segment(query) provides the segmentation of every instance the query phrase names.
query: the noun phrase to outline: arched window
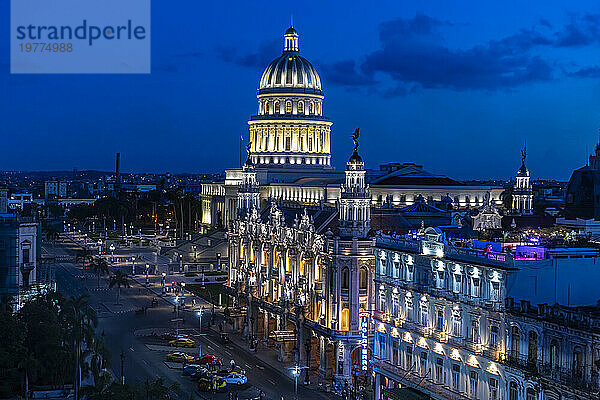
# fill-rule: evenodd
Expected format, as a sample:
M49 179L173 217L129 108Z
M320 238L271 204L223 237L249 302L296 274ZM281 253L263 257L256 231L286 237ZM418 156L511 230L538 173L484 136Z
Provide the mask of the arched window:
M292 102L290 101L286 101L285 108L285 113L287 114L291 114L292 112Z
M517 326L513 326L511 332L511 357L515 360L519 359L520 349L520 336L519 329Z
M314 112L314 103L312 102L310 102L309 111L310 114L313 114Z
M274 113L278 114L281 113L280 107L280 103L279 101L275 101L274 104Z
M558 368L559 364L559 350L558 343L556 340L552 340L550 347L550 366L552 370L556 370Z
M518 400L518 388L517 383L513 381L514 382L510 382L509 387L509 400Z
M528 350L528 362L530 365L534 365L537 361L537 342L538 336L536 332L534 331L530 331L529 333Z
M349 289L349 269L346 267L342 269L342 275L341 288L344 289Z
M298 104L298 114L304 114L304 103L303 101L299 101Z
M366 290L368 286L368 274L366 268L361 268L359 274L359 289L364 290Z
M573 372L577 378L582 378L583 376L583 352L581 347L576 345L573 351Z

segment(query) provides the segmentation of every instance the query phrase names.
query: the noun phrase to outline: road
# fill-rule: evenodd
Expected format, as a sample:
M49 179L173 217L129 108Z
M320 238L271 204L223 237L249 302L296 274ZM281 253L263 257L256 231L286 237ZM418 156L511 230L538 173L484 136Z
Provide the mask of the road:
M90 304L97 311L99 319L97 331L105 336L107 346L112 355L111 368L113 375L119 380L121 376L121 354L124 355L123 366L125 381L129 383L140 383L148 379L162 377L167 384L177 382L181 389L179 398L189 400L191 392L195 398L228 399L228 393L214 394L199 393L196 389L196 385L188 377L182 376L181 370L170 368L164 361L169 349L164 347L168 343L150 335L153 331L157 333L167 330L174 330L176 324L194 339L199 348L189 349L188 354L197 355L200 348L203 354L213 354L220 357L226 365L233 358L237 366L246 371L249 384L242 388L232 390L238 394L240 400L245 399L257 398L260 390L264 391L267 399L295 399L294 384L280 372L233 344L221 345L217 334L209 328L207 333L201 334L198 329L198 318L192 312L178 312L182 322L173 322L176 316L172 304L159 297L159 307L148 308L145 314L139 314L134 311L142 307L149 307L152 298L157 297L151 290L133 281L130 288L121 288L120 305L116 304L117 289L108 289L108 278L101 278L99 289L96 276L74 263L74 256L79 247L72 242L58 241L53 245L44 245L44 252L56 256L55 274L58 291L68 296L76 296L86 293L90 294ZM298 399L321 399L328 398L323 393L304 388L299 384Z

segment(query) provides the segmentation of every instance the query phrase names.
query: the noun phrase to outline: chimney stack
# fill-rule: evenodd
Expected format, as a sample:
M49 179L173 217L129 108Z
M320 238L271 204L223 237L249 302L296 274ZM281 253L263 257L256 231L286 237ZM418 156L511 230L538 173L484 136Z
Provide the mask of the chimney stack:
M116 172L115 187L115 191L120 191L121 182L120 171L120 154L118 151L116 154Z

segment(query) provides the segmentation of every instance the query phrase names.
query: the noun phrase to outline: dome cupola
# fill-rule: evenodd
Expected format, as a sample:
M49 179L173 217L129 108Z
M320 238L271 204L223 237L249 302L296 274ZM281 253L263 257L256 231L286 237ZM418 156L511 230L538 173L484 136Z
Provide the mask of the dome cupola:
M284 37L284 45L282 55L271 62L264 72L261 78L260 83L259 93L275 92L279 92L283 90L295 92L305 92L317 94L322 94L320 78L316 70L308 60L299 55L298 34L295 28L291 26L286 30Z

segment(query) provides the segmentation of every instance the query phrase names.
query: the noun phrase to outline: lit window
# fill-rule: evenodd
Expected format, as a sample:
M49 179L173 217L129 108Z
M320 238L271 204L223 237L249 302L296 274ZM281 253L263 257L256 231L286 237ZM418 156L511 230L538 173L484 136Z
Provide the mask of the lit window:
M285 110L286 114L291 114L292 112L292 103L291 101L287 101L285 105Z
M299 101L298 104L298 112L299 114L303 114L304 112L304 103L303 101Z

